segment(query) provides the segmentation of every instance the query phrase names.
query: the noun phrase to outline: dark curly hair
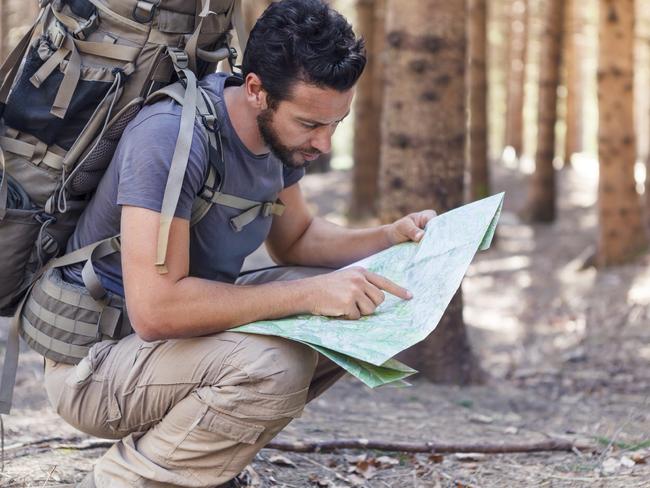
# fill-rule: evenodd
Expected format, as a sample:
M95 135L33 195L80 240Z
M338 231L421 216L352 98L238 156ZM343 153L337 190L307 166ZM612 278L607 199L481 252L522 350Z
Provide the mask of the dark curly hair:
M346 91L356 83L367 63L363 39L356 37L351 26L344 17L321 0L283 0L271 4L258 20L251 32L243 58L242 69L245 78L251 72L259 76L272 104L290 98L293 84L299 81L339 91Z

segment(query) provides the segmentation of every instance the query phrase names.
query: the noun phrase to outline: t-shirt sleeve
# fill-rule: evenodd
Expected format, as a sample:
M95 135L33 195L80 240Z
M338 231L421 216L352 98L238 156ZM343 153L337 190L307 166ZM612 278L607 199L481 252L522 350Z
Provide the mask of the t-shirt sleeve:
M305 172L305 168L289 168L283 165L283 169L284 189L296 183L304 176Z
M180 124L180 115L172 113L157 113L146 118L132 126L128 127L120 142L116 156L120 158L120 166L117 199L117 204L136 206L160 212ZM195 128L187 167L175 215L177 217L190 220L193 202L203 185L204 173L207 167L207 153L200 134Z

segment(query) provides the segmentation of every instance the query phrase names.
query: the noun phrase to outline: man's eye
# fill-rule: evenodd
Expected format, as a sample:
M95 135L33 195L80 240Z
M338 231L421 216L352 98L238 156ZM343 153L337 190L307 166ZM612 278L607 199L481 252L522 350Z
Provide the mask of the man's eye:
M314 124L307 123L305 122L301 122L301 125L306 128L309 129L313 129L317 126Z

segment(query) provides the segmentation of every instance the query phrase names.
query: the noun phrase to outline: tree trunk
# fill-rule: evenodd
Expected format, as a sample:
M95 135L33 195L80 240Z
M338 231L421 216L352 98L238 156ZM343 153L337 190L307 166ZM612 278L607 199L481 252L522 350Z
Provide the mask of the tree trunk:
M391 62L387 64L383 106L380 169L380 215L384 222L392 221L410 212L432 207L439 212L459 206L463 200L463 177L465 165L465 125L466 7L464 1L426 0L410 3L407 9L400 0L387 0L386 9L387 54ZM462 300L460 290L434 333L422 342L406 351L401 357L432 381L465 384L477 379L479 369L470 349L462 316Z
M367 59L366 67L357 87L355 98L354 157L352 203L350 209L350 216L355 219L362 219L375 215L378 192L378 184L381 108L383 84L382 62L385 14L384 16L385 0L357 0L357 29L366 41Z
M257 20L265 10L272 2L272 0L247 0L242 2L242 12L245 26L248 32L252 29L254 25Z
M9 41L9 19L10 15L9 8L9 4L8 0L0 0L0 64L5 60L9 53L8 45Z
M506 145L514 148L517 157L521 156L523 152L524 119L523 115L527 56L528 20L528 0L513 0L511 4L509 23L509 41L507 91L506 120Z
M469 60L468 87L469 97L469 143L470 175L470 200L475 200L486 197L489 193L488 138L487 129L488 125L487 106L488 91L487 78L487 0L469 0L468 34L469 38Z
M584 4L575 0L565 0L565 29L564 46L566 98L566 129L564 145L564 166L570 165L572 154L582 151L582 121L583 83L582 74L584 24L582 11Z
M540 64L538 106L538 121L537 148L535 158L535 170L530 180L528 206L524 213L526 217L533 221L540 222L549 222L555 220L556 208L556 183L553 162L555 151L555 128L557 116L557 91L560 79L561 57L561 45L564 9L562 0L547 0L543 14L544 29L540 55Z
M634 170L636 156L633 103L634 52L634 0L600 0L598 89L599 113L598 145L600 176L598 199L600 228L597 261L600 266L622 263L635 257L647 245L641 215L640 199L635 187Z

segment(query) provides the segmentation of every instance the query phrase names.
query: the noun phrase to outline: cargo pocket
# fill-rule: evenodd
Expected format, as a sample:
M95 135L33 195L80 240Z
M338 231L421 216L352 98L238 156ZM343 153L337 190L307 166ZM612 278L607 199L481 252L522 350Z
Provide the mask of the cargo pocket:
M30 260L41 225L39 218L40 212L35 210L7 209L5 215L0 221L0 310L13 305L20 296L28 282L30 271Z
M182 467L189 467L194 476L206 482L212 481L231 466L236 458L249 453L251 458L255 452L243 453L249 450L248 446L254 446L266 428L262 425L242 421L234 417L205 406L198 413L189 430L179 431L179 437L166 459L170 465ZM238 466L235 470L242 468Z

